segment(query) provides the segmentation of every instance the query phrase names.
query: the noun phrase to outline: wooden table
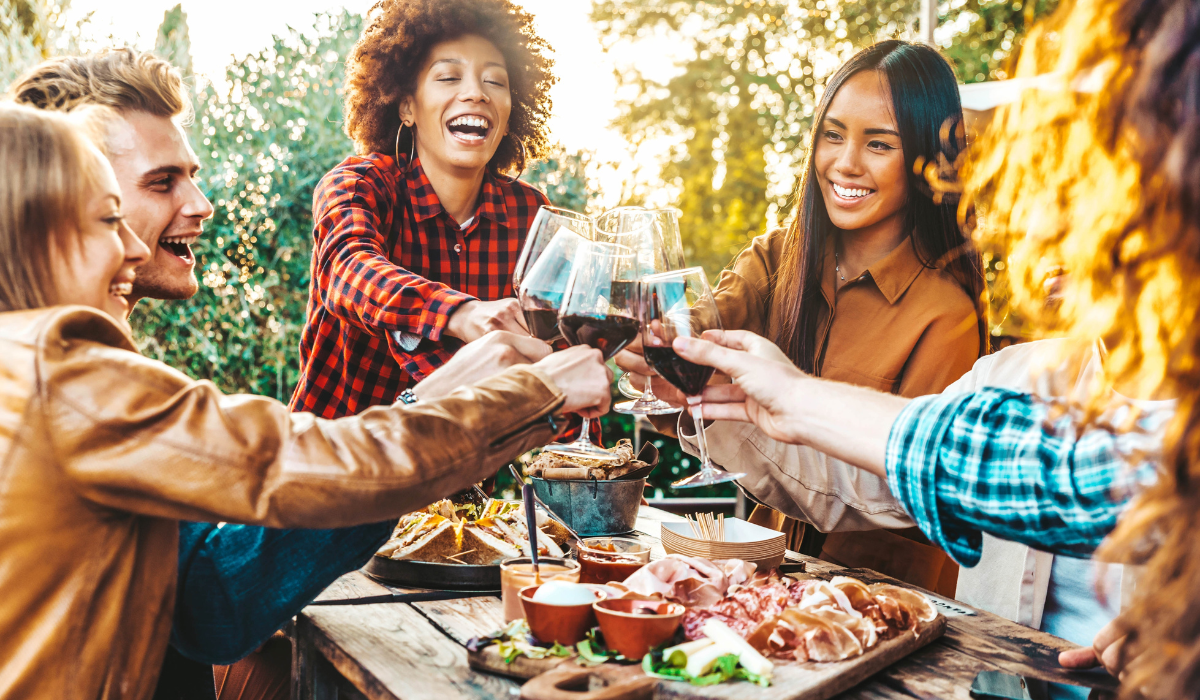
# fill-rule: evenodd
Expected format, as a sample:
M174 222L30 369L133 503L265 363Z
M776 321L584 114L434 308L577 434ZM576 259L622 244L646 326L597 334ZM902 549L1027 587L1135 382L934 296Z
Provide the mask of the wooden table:
M297 617L293 632L293 700L326 700L330 698L369 698L373 700L435 700L517 698L519 683L502 677L474 672L468 666L464 644L471 635L488 633L503 626L502 609L497 596L453 600L359 605L311 605ZM1052 681L1086 678L1094 682L1098 676L1066 671L1057 665L1057 653L1077 645L927 592L948 618L945 636L838 697L860 699L969 700L969 688L977 671L992 669ZM336 581L318 600L349 599L392 592L357 571ZM870 583L892 580L871 570L843 568L789 551L788 560L805 562L809 573L824 578L843 573ZM641 537L653 543L655 559L664 555L658 540L660 522L682 520L678 516L643 506L636 526Z

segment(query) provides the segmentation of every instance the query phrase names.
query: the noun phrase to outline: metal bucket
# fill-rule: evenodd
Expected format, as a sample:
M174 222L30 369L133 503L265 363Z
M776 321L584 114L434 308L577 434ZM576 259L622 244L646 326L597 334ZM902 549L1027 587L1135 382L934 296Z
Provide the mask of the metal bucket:
M531 478L537 496L581 536L603 536L623 534L635 530L635 524L647 478L620 480L551 480Z

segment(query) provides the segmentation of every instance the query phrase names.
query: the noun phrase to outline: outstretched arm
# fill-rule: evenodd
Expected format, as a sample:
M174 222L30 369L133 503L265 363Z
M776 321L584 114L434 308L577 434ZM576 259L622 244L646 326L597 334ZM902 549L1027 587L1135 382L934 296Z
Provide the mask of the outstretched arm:
M1053 552L1080 555L1090 553L1113 528L1140 481L1154 476L1152 463L1131 469L1115 435L1097 428L1077 435L1070 417L1051 422L1048 406L1028 394L989 388L971 394L923 397L909 401L863 389L815 379L797 371L766 339L737 331L705 333L706 340L676 339L675 350L686 359L715 367L734 379L734 385L708 387L702 412L706 418L751 421L779 441L809 445L873 473L886 475L889 486L927 536L967 567L979 563L983 531Z

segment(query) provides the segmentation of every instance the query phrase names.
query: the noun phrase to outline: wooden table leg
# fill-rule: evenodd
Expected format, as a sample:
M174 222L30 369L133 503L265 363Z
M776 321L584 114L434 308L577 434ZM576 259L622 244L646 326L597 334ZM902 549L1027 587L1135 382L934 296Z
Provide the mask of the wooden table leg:
M288 626L288 634L292 639L291 700L336 700L338 696L336 685L336 672L330 664L315 647L311 622L301 616Z

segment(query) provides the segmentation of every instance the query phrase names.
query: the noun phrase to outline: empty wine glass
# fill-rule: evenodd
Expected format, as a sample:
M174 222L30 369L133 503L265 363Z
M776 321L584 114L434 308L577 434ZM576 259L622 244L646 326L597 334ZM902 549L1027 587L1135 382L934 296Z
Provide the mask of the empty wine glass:
M513 272L513 288L517 290L529 271L558 232L563 229L571 230L586 240L593 240L595 230L595 222L591 217L574 211L548 206L542 206L537 213L531 226Z
M639 284L638 315L641 322L643 351L647 363L663 378L687 396L689 408L698 409L702 403L701 394L714 372L713 368L693 363L678 356L671 344L678 337L700 337L704 331L722 329L716 304L704 270L696 267L644 276ZM745 473L731 473L718 469L709 456L702 417L693 412L701 465L701 472L671 484L673 488L689 488L714 485L743 478Z
M644 275L680 269L685 265L679 225L679 209L647 209L639 207L620 207L606 212L596 219L596 238L628 246L637 251L640 272ZM650 377L646 379L644 390L639 394L633 387L628 373L624 373L618 382L618 390L626 396L637 400L617 403L613 408L615 412L637 415L661 415L675 413L682 410L658 398L653 391Z
M571 345L587 345L600 350L605 362L638 336L639 324L636 316L638 275L634 250L620 245L591 241L580 244L559 314L559 328L565 340ZM586 457L604 461L618 461L618 457L589 441L590 419L585 418L579 438L570 444L553 444L546 447L545 451Z

